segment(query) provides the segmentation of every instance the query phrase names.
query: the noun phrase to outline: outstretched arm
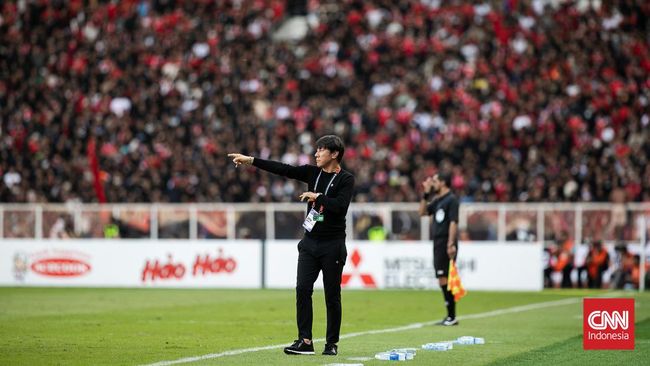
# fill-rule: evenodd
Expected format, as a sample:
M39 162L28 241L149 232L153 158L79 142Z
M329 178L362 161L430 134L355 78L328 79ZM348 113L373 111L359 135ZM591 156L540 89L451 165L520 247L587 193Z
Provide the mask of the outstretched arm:
M266 160L237 153L229 153L228 157L232 158L236 168L240 165L250 166L254 166L258 168L275 174L304 182L309 184L310 172L310 166L307 165L299 166L298 167L270 160Z

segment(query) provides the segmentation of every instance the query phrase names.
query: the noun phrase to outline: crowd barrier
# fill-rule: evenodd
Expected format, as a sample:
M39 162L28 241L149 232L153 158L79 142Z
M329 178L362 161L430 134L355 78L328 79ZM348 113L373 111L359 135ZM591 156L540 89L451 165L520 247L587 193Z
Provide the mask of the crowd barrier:
M243 204L207 203L186 204L0 204L0 239L28 238L33 239L79 238L92 239L108 238L121 239L183 239L192 240L215 239L259 239L270 240L299 239L303 233L301 224L304 219L306 205L298 203ZM577 243L588 242L595 238L608 242L620 241L637 243L649 234L650 203L609 204L611 203L464 203L460 205L459 224L461 239L466 241L533 242L551 243L565 236ZM428 217L418 216L418 203L393 203L352 203L347 217L347 238L355 240L430 240L430 222Z

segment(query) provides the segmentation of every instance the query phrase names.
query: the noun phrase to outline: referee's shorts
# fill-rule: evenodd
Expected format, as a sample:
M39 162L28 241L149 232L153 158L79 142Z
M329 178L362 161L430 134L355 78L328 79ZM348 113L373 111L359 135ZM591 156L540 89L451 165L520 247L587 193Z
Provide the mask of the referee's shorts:
M450 258L447 252L447 244L448 238L442 238L438 239L434 239L434 255L433 257L435 274L437 278L444 277L448 277ZM457 241L454 245L456 246L456 258L458 254L458 246Z

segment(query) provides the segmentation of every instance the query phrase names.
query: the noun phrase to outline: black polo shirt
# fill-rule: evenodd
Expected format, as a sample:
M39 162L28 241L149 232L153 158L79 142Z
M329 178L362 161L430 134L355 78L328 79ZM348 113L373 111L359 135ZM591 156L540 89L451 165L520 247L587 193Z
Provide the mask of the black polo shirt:
M459 202L456 196L451 192L449 192L444 195L435 199L427 205L427 209L428 215L432 216L432 237L435 243L444 241L445 246L447 244L446 240L449 238L449 227L451 222L455 222L458 223L459 209Z

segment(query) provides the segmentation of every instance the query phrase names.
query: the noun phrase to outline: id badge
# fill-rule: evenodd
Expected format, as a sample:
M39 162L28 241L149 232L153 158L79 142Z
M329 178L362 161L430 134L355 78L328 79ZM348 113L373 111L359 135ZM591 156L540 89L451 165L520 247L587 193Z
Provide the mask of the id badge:
M305 219L303 223L303 227L309 232L311 232L317 221L319 221L319 217L320 217L319 213L313 207L309 212Z

